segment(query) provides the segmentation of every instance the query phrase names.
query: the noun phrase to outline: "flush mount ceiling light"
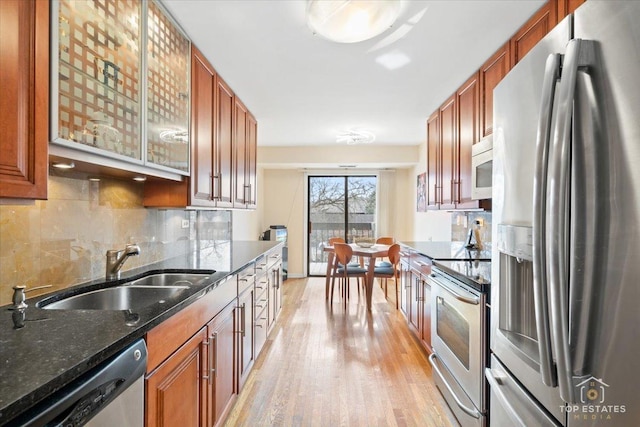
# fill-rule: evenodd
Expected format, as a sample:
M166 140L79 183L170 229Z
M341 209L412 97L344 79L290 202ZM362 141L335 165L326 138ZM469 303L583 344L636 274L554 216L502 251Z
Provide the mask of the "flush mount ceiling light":
M380 34L390 27L398 17L401 7L401 0L308 0L307 9L307 24L313 32L333 41L343 43L353 43L363 41L374 37Z
M372 132L360 130L357 131L353 130L343 132L339 133L336 137L336 143L345 143L348 145L362 144L371 143L375 140L375 136Z

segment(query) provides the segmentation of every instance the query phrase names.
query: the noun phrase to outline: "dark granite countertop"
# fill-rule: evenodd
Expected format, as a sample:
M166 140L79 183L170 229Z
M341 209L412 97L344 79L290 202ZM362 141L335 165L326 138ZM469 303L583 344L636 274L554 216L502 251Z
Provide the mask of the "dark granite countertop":
M55 294L60 296L76 293L87 287L101 288L118 284L154 272L199 272L212 273L208 279L181 293L181 297L172 304L156 304L137 311L138 317L134 324L126 319L124 311L78 310L46 310L36 307L36 303L52 295L46 295L26 300L28 307L22 316L21 312L9 310L7 306L0 307L0 426L14 417L143 336L146 332L192 303L205 294L214 290L223 278L238 271L267 251L283 243L268 241L243 241L239 242L194 242L194 250L188 254L124 272L120 281L105 284L103 280L96 280L68 288Z
M470 249L465 248L464 242L446 242L442 241L438 242L428 241L403 241L399 244L412 248L417 252L434 260L470 260L491 261L491 250L487 247L482 250Z

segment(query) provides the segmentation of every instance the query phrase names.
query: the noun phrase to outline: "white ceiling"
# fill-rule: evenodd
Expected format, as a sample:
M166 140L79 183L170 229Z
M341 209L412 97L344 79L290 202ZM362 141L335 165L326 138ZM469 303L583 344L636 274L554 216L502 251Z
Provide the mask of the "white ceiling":
M495 51L543 4L545 0L528 0L404 1L401 16L392 28L374 39L354 44L333 43L311 33L305 22L306 0L164 0L165 5L198 47L256 117L258 121L258 144L266 146L325 145L335 144L336 134L346 129L365 129L376 133L375 145L415 145L425 140L425 119ZM385 55L408 60L405 66L392 70L378 63Z

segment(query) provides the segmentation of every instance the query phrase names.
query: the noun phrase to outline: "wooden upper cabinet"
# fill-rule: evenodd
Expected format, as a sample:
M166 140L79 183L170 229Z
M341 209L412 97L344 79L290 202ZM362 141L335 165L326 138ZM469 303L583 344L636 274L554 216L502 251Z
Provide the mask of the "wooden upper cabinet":
M456 94L456 99L458 111L457 116L457 144L456 157L454 164L456 168L455 173L455 178L456 182L454 183L455 195L454 199L458 208L477 208L477 201L471 199L472 147L479 139L480 131L479 127L480 119L480 104L479 73L476 73L466 82L459 88Z
M452 95L440 108L440 123L441 159L441 203L440 208L445 209L455 208L455 204L454 193L456 180L454 175L457 168L454 164L458 158L456 137L457 129L456 97Z
M248 152L247 147L247 110L243 103L236 97L234 104L234 124L233 128L234 150L235 187L234 196L234 207L246 207L248 198L249 186L246 180L247 164L247 156Z
M480 80L480 138L483 138L493 133L493 90L502 79L509 71L511 67L509 49L510 43L508 42L503 46L480 68L479 74Z
M213 205L213 138L214 128L213 124L214 114L214 87L216 80L216 74L213 68L206 59L196 48L192 47L191 83L192 103L192 115L191 119L192 145L191 183L192 205Z
M250 112L247 116L247 167L246 174L249 187L248 193L249 197L247 201L247 208L256 208L257 204L257 122L254 116Z
M190 206L218 208L256 208L257 182L256 166L257 162L257 123L255 119L198 49L194 46L192 50L191 81L192 102L191 125L192 143L191 152L191 174L189 178L179 182L155 179L151 179L145 183L144 196L144 205L148 207L186 207Z
M441 199L439 190L441 187L441 176L439 168L441 163L439 159L440 151L440 128L439 111L435 111L427 121L427 165L426 200L428 209L438 209Z
M549 4L550 3L557 3L556 6L557 22L560 22L565 17L576 10L576 9L587 0L550 0Z
M222 79L218 77L216 87L216 126L214 172L214 198L218 207L232 207L234 203L234 144L234 117L235 99L234 94L230 88Z
M511 66L514 66L557 24L557 13L555 1L551 1L546 3L526 22L510 40Z
M2 67L0 67L0 86L2 90L0 98L0 197L10 198L47 199L49 107L49 1L1 0L0 5L0 49L2 53Z

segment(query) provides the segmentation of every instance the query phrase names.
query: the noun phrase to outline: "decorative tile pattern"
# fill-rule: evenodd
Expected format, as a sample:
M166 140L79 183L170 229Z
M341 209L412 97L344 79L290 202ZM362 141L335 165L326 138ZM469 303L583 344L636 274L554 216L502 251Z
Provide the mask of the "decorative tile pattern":
M59 0L59 61L58 80L59 90L58 137L69 141L73 141L137 159L141 159L139 127L140 57L140 31L141 3L136 0L108 0L82 1Z

